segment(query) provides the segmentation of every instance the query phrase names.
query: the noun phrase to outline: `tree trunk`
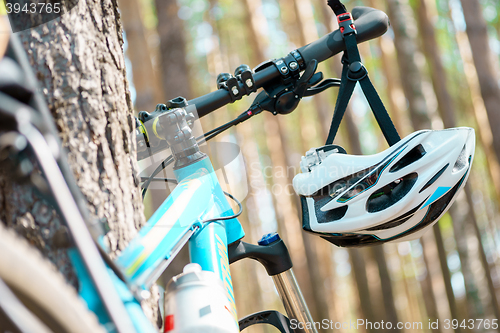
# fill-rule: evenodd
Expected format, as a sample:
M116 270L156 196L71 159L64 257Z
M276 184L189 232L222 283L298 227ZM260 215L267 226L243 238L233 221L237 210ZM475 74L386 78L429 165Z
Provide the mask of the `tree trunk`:
M430 118L428 114L426 101L422 87L422 78L419 69L416 64L415 57L417 50L414 40L414 36L411 35L411 26L415 24L412 18L411 10L407 4L403 4L401 0L388 0L388 12L394 31L395 36L394 40L397 53L399 71L404 92L409 104L409 111L412 124L415 130L430 128L431 124ZM435 238L447 296L451 314L453 318L459 318L456 308L456 302L451 285L450 274L447 264L447 259L442 237L438 224L436 223L433 228ZM455 332L460 332L460 328L456 328Z
M153 68L151 54L147 42L146 30L142 21L140 3L136 0L119 0L120 11L128 45L126 53L132 64L132 72L134 86L136 93L135 108L139 111L143 110L151 112L155 109L155 105L162 102L162 92L160 83Z
M316 305L316 311L314 318L318 319L329 318L330 307L333 311L334 303L327 301L332 297L326 293L326 287L325 282L328 278L328 272L332 271L331 259L325 262L321 261L320 254L321 250L326 249L320 245L331 246L331 244L317 244L317 242L325 242L315 235L303 233L304 245L308 268L310 272L317 272L314 274L310 274L312 284L311 288L313 292ZM287 1L281 2L282 20L286 31L290 31L291 40L297 45L304 45L317 39L318 37L312 14L312 5L309 0L294 0L293 2ZM334 109L330 106L324 95L317 95L313 97L314 109L319 117L330 112ZM300 130L301 136L300 144L298 146L300 153L303 154L311 148L317 140L312 137L310 131ZM306 113L306 107L303 105L296 110L301 125L306 126L307 122L311 120L311 115ZM324 123L320 122L315 128L319 128L321 137L319 141L323 143L326 139L327 133L324 129ZM296 196L296 205L300 208L300 203ZM318 332L326 332L321 327ZM295 26L297 31L292 31Z
M297 26L298 30L297 38L298 46L302 46L311 43L319 38L315 25L311 1L309 0L293 0L293 5L289 4L293 9L293 21L288 23L288 27L295 25ZM331 121L331 116L333 113L333 106L328 102L327 93L312 96L315 110L321 122L319 127L321 136L320 139L323 145L328 135L328 126ZM304 117L309 116L303 113L300 114ZM282 1L282 3L288 3L291 1ZM323 3L323 6L327 7L326 3ZM335 60L329 59L330 63Z
M384 252L383 246L382 245L376 246L370 249L370 251L376 262L378 267L380 280L386 317L385 319L390 322L395 323L399 321L395 305L394 298L394 294L391 280ZM393 330L395 332L402 332L400 328L394 327Z
M422 78L415 58L416 46L408 30L409 21L407 22L409 15L409 9L398 0L387 0L388 12L395 36L394 41L397 54L397 59L399 70L400 79L409 107L409 113L414 130L427 129L432 127L429 119L426 101L422 89Z
M88 202L88 207L93 218L101 220L109 231L105 238L110 250L113 254L122 249L145 221L138 181L135 153L134 121L125 70L123 51L122 27L116 2L107 0L79 1L75 8L59 18L30 30L19 33L58 129L62 142L68 153L68 159L78 185ZM24 229L39 241L38 245L74 284L75 280L65 253L51 248L50 239L60 225L60 220L56 213L43 198L37 196L29 185L16 185L4 177L0 179L0 218L9 225Z
M161 78L163 89L163 94L166 100L172 99L178 96L184 97L188 100L192 98L190 87L189 73L186 60L185 41L183 22L177 15L179 9L176 0L155 0L156 11L158 20L158 24L157 29L160 40L161 70Z
M424 52L430 68L430 73L438 104L438 110L442 119L445 128L455 127L456 123L455 110L451 96L448 90L447 77L440 54L440 48L437 42L432 22L429 17L429 11L425 0L417 3L416 11L417 17L417 21ZM467 221L458 213L456 204L448 211L452 217L455 237L459 254L467 292L467 301L470 311L474 311L476 307L472 305L478 301L476 283L470 267L470 263L467 246L467 238L465 232L464 225ZM472 209L469 209L468 214L474 224L475 220ZM470 195L469 191L465 191L467 197ZM469 202L473 202L470 197ZM478 240L481 243L480 237Z
M279 194L273 193L275 200L275 208L277 212L279 225L289 250L294 263L294 270L312 316L316 318L316 311L317 307L312 287L310 274L308 269L306 256L304 256L305 250L305 246L298 216L300 209L296 206L296 201L292 196L287 194L287 189L291 189L291 183L292 177L287 167L287 155L290 151L290 148L285 137L284 122L283 116L274 116L268 112L264 112L264 127L267 144L273 168L272 177L273 186L270 190L277 189L281 189ZM264 47L267 42L267 38L259 33L264 30L261 25L266 24L265 17L256 10L259 8L260 1L252 0L245 0L244 5L248 14L245 19L249 28L249 37L253 52L252 58L258 62L264 61Z
M437 222L433 227L434 234L438 253L439 260L443 277L445 284L445 288L447 296L450 309L450 313L452 318L460 319L451 283L451 275L447 263L447 257L440 228ZM461 328L457 328L454 332L461 332Z
M484 101L481 96L478 76L477 71L474 65L473 60L470 43L467 42L468 38L465 32L457 30L454 34L463 64L464 71L471 100L472 107L477 124L477 131L485 152L486 157L486 161L497 199L500 198L500 168L499 161L495 153L495 149L493 143L493 133L495 128L491 127ZM450 10L450 15L453 13Z
M428 320L429 319L432 323L439 319L439 316L435 297L432 284L432 279L430 267L428 260L428 256L424 250L424 240L423 236L420 240L421 245L423 249L422 253L422 257L426 270L425 277L420 281L420 285L425 306ZM435 331L439 333L442 331L440 326Z
M416 16L424 53L430 68L430 73L438 105L438 110L443 121L445 128L455 126L455 114L452 100L447 87L447 76L440 55L440 49L437 43L434 30L434 26L429 18L426 0L422 0L417 3Z
M482 14L482 8L478 0L461 0L466 26L466 30L471 47L473 59L479 82L482 97L488 116L489 123L492 130L493 140L493 145L497 161L500 161L500 131L497 130L500 128L500 88L498 82L498 76L492 63L492 56L490 48L486 22Z
M155 4L158 23L157 30L160 40L160 46L161 72L157 74L161 76L160 82L163 89L161 93L163 100L152 101L153 109L149 109L150 112L154 110L154 104L163 103L178 96L184 97L187 99L191 99L189 72L186 60L186 44L184 36L184 23L177 15L179 9L176 1L166 0L156 0ZM174 276L181 273L184 266L189 263L189 253L187 245L177 256L162 275L161 279L165 285ZM162 184L159 186L152 185L148 191L149 193L145 200L150 200L151 207L153 211L157 209L169 195L168 186ZM142 74L146 79L149 77L149 84L155 84L152 77ZM122 1L132 1L136 2L138 0L119 0ZM150 58L147 67L150 67L151 61ZM134 47L129 43L129 48ZM134 71L134 83L135 81L135 69ZM134 62L131 67L134 69Z
M360 308L359 311L359 318L369 322L374 322L378 321L375 315L370 291L368 284L368 280L366 272L366 267L365 260L363 254L362 249L356 248L348 248L349 255L351 262L353 270L353 275L356 282L356 290L358 295ZM369 333L375 333L377 330L368 327L366 330Z

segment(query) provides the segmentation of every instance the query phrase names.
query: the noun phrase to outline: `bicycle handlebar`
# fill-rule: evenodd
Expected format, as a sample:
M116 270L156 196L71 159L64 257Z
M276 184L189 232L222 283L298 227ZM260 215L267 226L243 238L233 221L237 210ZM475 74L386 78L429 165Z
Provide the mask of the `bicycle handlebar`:
M359 43L378 37L385 33L389 26L389 21L387 15L382 11L368 7L355 7L352 11L352 15L357 33L356 38ZM307 45L297 49L306 63L314 59L321 62L344 50L345 46L341 32L338 29ZM188 104L195 105L200 118L231 102L230 92L224 89L220 89L189 101ZM280 77L278 69L274 66L269 66L253 74L257 90L265 85ZM243 83L240 82L240 91L244 90Z

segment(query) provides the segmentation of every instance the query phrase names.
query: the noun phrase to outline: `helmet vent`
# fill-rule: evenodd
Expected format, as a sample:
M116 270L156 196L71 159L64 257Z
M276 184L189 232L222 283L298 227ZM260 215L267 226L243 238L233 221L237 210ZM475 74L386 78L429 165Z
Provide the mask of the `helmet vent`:
M411 150L396 163L391 167L390 172L392 173L397 171L415 162L427 153L421 144L419 144Z
M416 182L418 178L417 173L411 173L381 188L375 192L368 198L366 207L368 212L373 213L381 211L388 208L396 203L400 200L409 192Z
M371 231L384 230L394 228L402 224L414 216L407 216L407 217L400 219L396 221L385 223L381 225L374 227L366 229L366 230Z
M344 206L337 208L319 213L317 210L318 222L319 223L327 223L338 220L345 216L346 212L347 212L348 206Z
M463 169L468 165L467 160L465 152L466 150L466 145L464 145L454 165L452 172L455 173Z
M347 211L348 207L347 205L326 211L321 211L321 208L332 199L328 196L321 197L317 196L313 196L314 202L315 215L316 215L318 223L328 223L334 221L339 220L344 217Z
M417 210L422 206L425 201L422 201L422 203L406 213L394 219L380 225L366 229L368 231L384 230L396 227L402 224L408 220L413 217Z
M423 187L419 192L420 193L422 192L434 183L443 173L447 168L449 165L450 164L446 164L443 168L434 175Z

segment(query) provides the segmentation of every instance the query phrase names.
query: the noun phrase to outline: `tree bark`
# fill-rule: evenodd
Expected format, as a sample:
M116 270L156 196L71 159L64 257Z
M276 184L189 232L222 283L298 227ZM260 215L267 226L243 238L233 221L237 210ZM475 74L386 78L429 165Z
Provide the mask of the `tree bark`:
M448 267L447 260L447 255L444 246L443 238L441 232L438 222L433 227L434 235L436 243L441 270L443 275L444 283L450 309L450 313L453 318L460 319L451 283L451 275ZM461 332L461 328L456 327L455 332Z
M469 213L472 218L472 224L476 236L479 241L478 244L478 250L481 262L483 267L490 292L490 301L494 318L498 318L500 311L500 309L494 283L492 278L491 273L490 267L485 253L482 241L482 237L476 217L472 198L471 188L466 185L464 190L466 191L467 195L466 197L469 205ZM499 332L500 328L497 328L497 332Z
M116 2L108 0L79 1L75 8L59 18L30 30L19 33L60 134L62 142L68 153L68 159L78 185L86 198L92 217L101 221L108 231L105 239L113 255L123 249L145 220L139 187L135 154L134 120L126 76L123 52L122 26ZM43 198L37 196L30 186L14 184L0 175L0 218L8 225L22 229L36 241L38 246L63 272L76 285L67 257L64 253L51 247L51 238L60 225L60 220L56 213Z
M172 99L178 96L184 97L188 100L192 98L191 94L189 76L185 46L185 40L183 22L177 15L179 9L176 0L155 0L156 11L158 20L158 24L157 29L160 40L161 70L161 78L163 89L163 95L168 100Z
M380 246L376 246L370 249L373 257L377 263L381 285L384 307L385 308L386 320L393 323L398 323L398 315L396 310L395 303L393 288L384 252L383 246L381 244ZM395 332L402 332L400 328L394 327L393 330Z

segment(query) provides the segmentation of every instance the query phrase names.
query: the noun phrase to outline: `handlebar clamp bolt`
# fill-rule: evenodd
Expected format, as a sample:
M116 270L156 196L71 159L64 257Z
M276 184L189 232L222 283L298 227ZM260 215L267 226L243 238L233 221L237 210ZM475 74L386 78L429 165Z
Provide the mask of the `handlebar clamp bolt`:
M293 70L297 69L298 65L297 62L291 62L289 65L290 69Z
M284 66L280 68L280 70L282 74L286 74L288 72L288 68L285 66Z
M251 79L247 79L245 82L247 86L247 87L251 88L253 85L253 83Z
M232 89L232 93L236 96L239 94L239 91L237 87L235 85Z

